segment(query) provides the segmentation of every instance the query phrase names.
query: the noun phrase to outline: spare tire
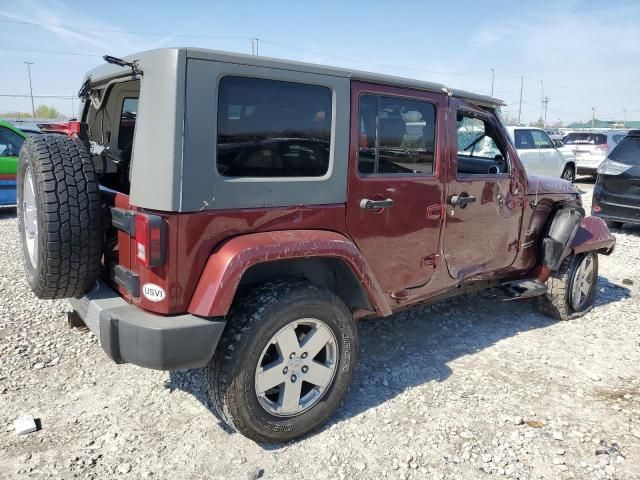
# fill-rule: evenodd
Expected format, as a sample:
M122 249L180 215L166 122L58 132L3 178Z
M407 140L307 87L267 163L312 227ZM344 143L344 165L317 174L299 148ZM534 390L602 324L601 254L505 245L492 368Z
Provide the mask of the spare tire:
M56 299L82 296L93 286L100 271L103 241L100 197L95 168L85 144L78 139L58 134L44 134L29 137L21 148L17 178L17 203L18 221L27 280L31 288L38 297L44 299Z

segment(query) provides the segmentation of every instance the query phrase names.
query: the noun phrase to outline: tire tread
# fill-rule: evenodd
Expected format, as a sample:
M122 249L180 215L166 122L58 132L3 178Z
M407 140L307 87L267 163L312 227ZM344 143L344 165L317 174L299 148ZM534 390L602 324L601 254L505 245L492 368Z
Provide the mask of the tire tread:
M31 168L38 201L39 218L39 233L46 236L39 249L39 266L30 282L32 288L38 297L44 299L56 299L82 296L93 285L100 271L102 250L102 213L98 183L93 163L85 145L80 140L58 134L44 134L30 137L25 141L20 157L20 163L26 162Z

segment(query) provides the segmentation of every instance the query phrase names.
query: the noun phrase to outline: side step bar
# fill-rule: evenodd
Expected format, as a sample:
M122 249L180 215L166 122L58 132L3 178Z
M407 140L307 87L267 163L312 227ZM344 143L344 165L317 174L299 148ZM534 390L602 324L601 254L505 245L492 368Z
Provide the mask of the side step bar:
M535 279L523 279L503 283L499 287L506 296L506 301L521 299L530 298L542 295L547 292L547 285Z

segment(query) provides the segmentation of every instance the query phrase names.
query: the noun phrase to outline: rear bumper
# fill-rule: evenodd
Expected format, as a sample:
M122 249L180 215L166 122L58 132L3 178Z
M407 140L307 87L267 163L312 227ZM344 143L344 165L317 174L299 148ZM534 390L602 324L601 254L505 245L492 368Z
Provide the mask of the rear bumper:
M102 347L108 356L117 363L130 363L144 367L160 370L171 370L204 367L211 360L225 326L225 321L221 318L208 319L188 314L169 317L152 314L126 302L113 290L99 280L96 287L82 298L68 301L88 327L98 338Z
M600 211L596 211L592 209L592 215L602 218L606 220L640 224L640 207L636 206L631 206L622 204L605 202L600 199L597 203L600 208Z
M596 175L597 173L597 166L594 167L590 166L581 166L578 164L576 168L576 170L577 174L588 175Z
M16 180L8 180L0 179L0 206L11 205L16 205Z

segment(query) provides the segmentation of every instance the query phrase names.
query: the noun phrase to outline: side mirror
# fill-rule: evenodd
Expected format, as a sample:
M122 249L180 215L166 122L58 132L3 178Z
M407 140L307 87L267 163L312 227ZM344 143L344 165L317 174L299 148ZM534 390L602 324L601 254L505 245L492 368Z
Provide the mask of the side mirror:
M563 147L564 144L563 143L561 140L555 140L553 141L555 148L559 148Z

